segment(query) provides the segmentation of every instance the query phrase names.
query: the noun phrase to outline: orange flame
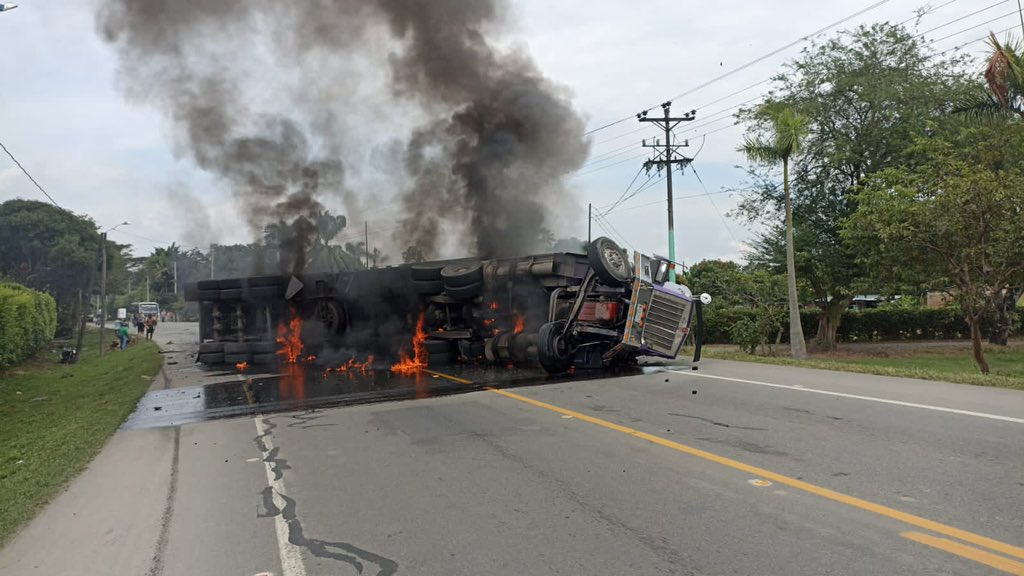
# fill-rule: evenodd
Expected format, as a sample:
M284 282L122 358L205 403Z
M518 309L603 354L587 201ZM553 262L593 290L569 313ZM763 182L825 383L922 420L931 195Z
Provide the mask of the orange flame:
M515 314L515 319L514 334L519 334L523 332L525 328L525 318L519 314Z
M495 311L499 309L500 307L499 303L496 301L491 301L488 306L490 310Z
M243 362L239 362L235 364L236 368L239 372L244 372L248 369L249 365L248 362L244 361Z
M427 336L424 330L424 316L422 312L418 319L412 343L413 349L413 358L409 357L404 350L400 350L399 355L400 360L391 366L391 371L405 375L409 375L417 373L424 369L428 366L428 355L425 343Z
M483 320L483 324L486 326L490 326L495 323L495 319L491 318Z
M294 308L291 308L291 317L287 325L283 321L278 325L276 342L282 347L275 353L280 356L289 364L294 364L298 362L302 355L304 346L301 340L301 333L303 322L301 318L296 312Z
M374 360L374 355L369 355L365 362L358 362L354 357L336 368L327 368L324 372L325 379L330 373L335 372L339 374L344 374L351 375L357 372L363 374L367 374L372 368Z

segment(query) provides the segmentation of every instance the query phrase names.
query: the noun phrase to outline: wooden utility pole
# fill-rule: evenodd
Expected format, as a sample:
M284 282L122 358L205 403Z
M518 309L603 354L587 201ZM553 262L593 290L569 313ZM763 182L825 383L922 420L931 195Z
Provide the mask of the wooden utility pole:
M368 238L368 221L364 221L364 251L366 255L366 268L369 269L370 267L370 258Z
M657 140L649 145L645 139L642 143L643 147L655 149L655 156L644 163L644 168L649 172L652 167L656 167L658 171L666 168L668 225L669 261L676 262L675 249L674 218L672 180L672 172L676 165L685 166L691 162L693 158L683 156L675 157L677 148L688 147L688 140L681 144L674 144L672 140L672 130L681 122L693 121L696 117L696 111L692 110L681 117L670 117L671 100L661 104L664 114L663 118L647 118L647 110L637 114L637 119L641 122L653 123L663 130L665 139L664 145ZM669 270L669 281L675 282L675 272L674 267Z

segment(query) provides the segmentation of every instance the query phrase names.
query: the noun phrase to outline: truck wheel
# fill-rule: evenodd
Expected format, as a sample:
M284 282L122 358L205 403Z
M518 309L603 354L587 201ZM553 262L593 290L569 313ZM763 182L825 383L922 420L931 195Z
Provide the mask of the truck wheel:
M258 341L249 343L249 350L254 354L258 354L275 353L278 347L277 343L273 341Z
M259 300L270 299L280 297L284 295L284 289L282 285L277 285L275 286L263 286L253 287L240 291L242 296L244 296L246 300Z
M259 354L254 354L252 357L252 363L258 365L271 365L277 363L277 355L272 353L261 353Z
M453 360L453 356L452 352L448 351L443 353L437 354L432 354L429 356L428 363L429 366L435 366L448 365L452 364Z
M537 345L538 358L542 366L548 373L557 374L566 372L572 365L572 359L569 344L561 334L565 326L565 321L548 322L541 326L538 336Z
M242 290L237 288L232 289L224 289L220 291L220 300L225 301L231 301L240 300L242 297Z
M483 278L483 267L481 262L477 261L466 261L447 265L441 271L441 276L447 288L459 288L479 283Z
M449 341L433 339L427 339L424 343L428 355L432 358L436 355L450 354L452 349L451 344Z
M250 345L246 342L224 342L224 353L227 355L247 355L250 351Z
M201 354L197 357L198 361L210 366L212 366L224 364L224 353L208 353L206 354Z
M221 290L217 289L211 289L207 290L198 290L198 299L202 301L219 301L220 299Z
M199 345L198 353L202 354L221 353L223 352L223 342L204 342Z
M461 301L469 301L481 295L482 291L482 282L478 282L460 287L446 286L445 292L450 298Z
M442 279L441 272L444 266L439 264L422 263L419 263L411 265L410 270L411 278L416 281L434 281Z
M243 362L249 362L250 358L250 354L229 354L225 353L223 356L224 362L225 364L232 365Z
M257 276L242 278L241 281L241 287L250 289L258 287L281 287L285 285L286 281L285 277L276 275L271 276Z
M616 286L627 283L631 279L632 271L626 253L612 240L606 237L599 237L589 244L587 252L588 261L598 278L607 284Z
M443 281L439 280L413 280L412 283L414 291L418 294L423 295L436 295L442 293L445 287Z
M347 318L341 304L333 300L323 303L325 315L322 320L328 335L334 335L344 333L347 327Z

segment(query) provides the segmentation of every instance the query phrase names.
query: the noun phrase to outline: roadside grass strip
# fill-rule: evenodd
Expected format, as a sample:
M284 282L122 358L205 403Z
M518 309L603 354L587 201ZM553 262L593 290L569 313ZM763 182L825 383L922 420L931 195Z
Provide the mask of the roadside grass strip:
M20 365L0 373L0 545L8 540L75 477L80 474L132 411L161 369L162 358L156 345L143 339L123 352L111 351L100 358L97 353L98 329L86 334L84 348L76 365L58 364L59 350L48 349Z

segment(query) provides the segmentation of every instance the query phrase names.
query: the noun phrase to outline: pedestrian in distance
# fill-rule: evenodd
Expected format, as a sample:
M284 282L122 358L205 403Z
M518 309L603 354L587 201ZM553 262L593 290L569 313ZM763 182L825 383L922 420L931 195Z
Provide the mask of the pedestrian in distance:
M121 321L119 325L117 332L118 336L120 340L120 350L124 351L127 347L129 339L129 330L127 322Z
M157 322L155 315L150 314L147 318L145 322L146 332L146 336L147 340L152 340L158 320Z
M133 314L133 322L136 328L138 335L143 335L145 328L145 323L143 317L140 313L137 312Z

